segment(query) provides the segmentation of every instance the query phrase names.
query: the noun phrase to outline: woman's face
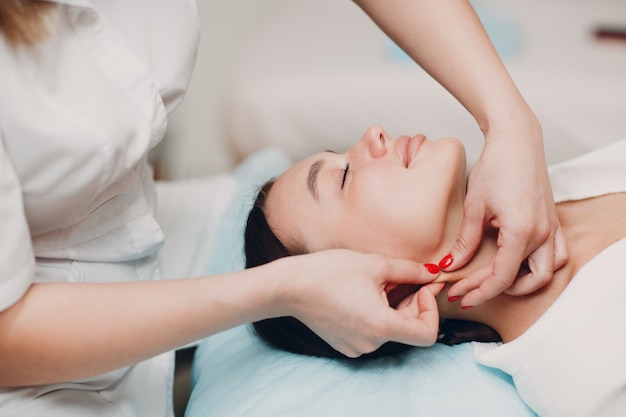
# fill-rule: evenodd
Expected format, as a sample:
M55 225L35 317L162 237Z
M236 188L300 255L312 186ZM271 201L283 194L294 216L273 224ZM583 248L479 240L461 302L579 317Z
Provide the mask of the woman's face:
M422 135L398 137L394 142L380 126L373 126L367 130L362 138L343 155L327 152L316 154L296 164L278 178L267 197L266 212L268 224L287 248L300 248L310 252L333 248L343 248L426 262L437 260L451 247L458 233L462 216L466 172L464 147L456 138L446 138L432 143Z

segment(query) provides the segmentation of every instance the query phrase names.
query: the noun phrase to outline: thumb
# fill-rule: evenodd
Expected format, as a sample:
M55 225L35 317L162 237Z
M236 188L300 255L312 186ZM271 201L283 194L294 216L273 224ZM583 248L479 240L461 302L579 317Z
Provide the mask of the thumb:
M459 234L451 250L439 263L439 267L445 271L453 271L462 267L472 258L479 246L484 232L484 225L482 220L482 216L470 216L467 211L462 222Z
M434 264L423 264L412 261L401 259L389 259L388 265L383 277L384 281L388 283L403 284L425 284L434 281L440 274L440 270L438 266Z

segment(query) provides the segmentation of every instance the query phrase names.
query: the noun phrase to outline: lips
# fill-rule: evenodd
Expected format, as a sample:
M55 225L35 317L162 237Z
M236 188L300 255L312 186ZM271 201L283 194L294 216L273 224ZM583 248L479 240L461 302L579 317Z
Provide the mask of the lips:
M398 139L396 144L404 165L406 169L410 166L422 143L427 139L423 134L418 134L412 137L403 136Z

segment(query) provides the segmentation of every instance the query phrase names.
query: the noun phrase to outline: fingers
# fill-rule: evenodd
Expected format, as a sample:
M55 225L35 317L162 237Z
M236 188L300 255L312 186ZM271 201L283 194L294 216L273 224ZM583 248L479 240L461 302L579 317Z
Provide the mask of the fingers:
M518 296L529 294L534 292L550 282L553 276L554 272L564 265L568 260L567 248L564 236L560 225L555 234L554 239L550 238L535 250L528 258L529 273L518 276L514 283L510 288L506 290L506 294Z
M415 346L430 346L437 341L439 330L439 315L435 296L445 288L445 283L432 283L424 286L418 291L402 301L397 310L387 306L377 314L378 320L367 328L372 332L369 337L361 338L358 342L352 339L350 344L340 341L327 341L337 350L349 357L355 358L367 353L371 353L387 341L392 341Z
M470 207L466 208L459 234L450 253L439 262L439 266L442 270L449 271L453 271L461 268L471 259L480 244L483 234L483 219L482 215L472 215L473 211Z
M488 264L474 272L470 275L451 286L447 294L450 301L453 301L460 297L467 295L474 290L475 294L468 299L462 299L462 306L475 306L479 304L472 304L472 298L477 296L481 298L483 291L480 287L488 278L492 276L492 264Z
M534 251L528 258L528 267L531 272L521 275L519 275L512 286L508 288L505 292L510 295L519 296L532 293L548 283L552 280L554 263L554 244L551 238Z
M506 237L502 233L499 240L499 247L491 263L475 272L451 287L448 293L449 298L463 296L462 305L465 307L478 305L496 296L503 291L508 294L517 296L529 294L536 291L550 282L555 271L562 267L568 260L567 246L560 224L552 239L552 235L528 257L528 273L520 273L520 266L524 258L523 248L526 243L521 240L516 242L513 236Z
M433 282L440 274L439 268L432 264L422 264L406 260L385 258L388 263L384 274L385 288L393 287L398 284L425 284L420 290L400 302L396 309L385 305L385 313L380 315L381 320L374 327L373 332L378 335L368 343L359 347L344 347L343 352L349 356L354 357L371 352L387 341L392 341L417 346L429 346L435 343L437 339L439 326L439 315L435 296L443 290L446 284Z
M439 330L439 314L435 297L446 285L442 283L433 283L423 287L416 293L409 297L409 302L403 303L402 307L397 310L390 310L390 321L387 325L388 333L388 339L402 343L415 346L430 346L436 342Z
M433 283L427 284L422 288L427 289L432 293L433 297L435 297L444 290L447 284L444 282L440 282L442 283Z
M506 235L501 231L498 241L499 246L493 258L491 263L473 273L452 287L448 293L448 297L463 296L462 307L469 307L476 306L496 296L511 286L525 257L524 249L527 243L515 235Z
M333 285L320 285L320 275L318 271L315 281L301 279L301 285L316 282L313 287L297 287L297 294L309 294L304 299L298 296L294 311L289 314L299 319L337 350L349 357L355 357L374 351L384 343L391 340L421 346L430 344L436 339L438 330L438 313L434 295L444 287L442 283L433 284L432 288L426 286L439 276L440 272L436 265L426 265L403 259L394 259L378 255L361 253L338 249L303 256L329 268L321 276ZM401 284L426 284L420 295L416 296L415 304L400 312L390 307L387 291ZM327 262L319 262L323 256Z
M569 257L567 245L565 237L562 229L559 223L557 230L555 234L554 247L554 272L564 266L567 262Z
M399 259L387 259L385 270L381 277L388 284L425 284L434 281L440 274L440 270L438 266L433 264L422 264L407 260Z

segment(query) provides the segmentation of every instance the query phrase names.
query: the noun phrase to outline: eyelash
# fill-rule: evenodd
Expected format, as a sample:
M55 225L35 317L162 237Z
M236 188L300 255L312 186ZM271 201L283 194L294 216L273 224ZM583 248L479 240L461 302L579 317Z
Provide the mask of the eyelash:
M340 188L343 189L346 179L348 171L349 171L350 164L348 162L345 167L342 179Z

